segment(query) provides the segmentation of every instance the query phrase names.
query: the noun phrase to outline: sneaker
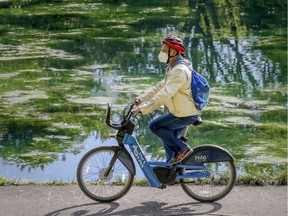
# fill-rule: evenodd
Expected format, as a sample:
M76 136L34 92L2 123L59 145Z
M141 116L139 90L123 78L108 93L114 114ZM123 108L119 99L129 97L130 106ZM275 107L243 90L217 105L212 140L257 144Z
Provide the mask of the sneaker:
M175 164L179 163L185 158L191 154L193 152L191 148L189 147L186 148L174 158L170 160L169 161L170 164Z

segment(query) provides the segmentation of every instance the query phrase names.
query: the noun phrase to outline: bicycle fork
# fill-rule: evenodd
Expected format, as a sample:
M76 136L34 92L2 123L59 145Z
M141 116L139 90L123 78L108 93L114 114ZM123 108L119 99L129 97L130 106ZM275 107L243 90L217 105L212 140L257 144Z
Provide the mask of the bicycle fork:
M112 169L115 163L121 152L124 147L125 146L119 146L115 151L113 156L104 174L104 177L108 177L111 173L111 170L113 173L113 170Z

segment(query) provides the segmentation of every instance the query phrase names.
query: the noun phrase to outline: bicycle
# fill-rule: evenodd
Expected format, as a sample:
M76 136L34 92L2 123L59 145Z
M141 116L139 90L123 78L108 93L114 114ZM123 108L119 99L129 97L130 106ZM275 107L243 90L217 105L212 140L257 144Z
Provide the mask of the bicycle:
M122 197L128 192L132 185L136 171L134 162L131 156L132 154L139 165L151 187L163 189L168 186L180 184L182 188L189 196L198 201L205 202L212 202L220 199L226 196L233 188L236 178L236 170L233 156L225 149L215 145L205 144L197 146L192 149L193 152L179 164L172 165L166 162L156 161L147 161L141 148L136 138L132 135L136 126L130 117L134 116L133 110L138 103L133 102L124 109L123 118L121 122L113 122L110 120L111 112L111 106L108 104L105 120L106 124L110 127L117 130L116 138L118 146L103 146L94 148L85 154L80 161L77 170L77 177L78 185L85 195L94 200L100 202L110 202L118 199ZM128 151L126 146L129 146L130 152Z

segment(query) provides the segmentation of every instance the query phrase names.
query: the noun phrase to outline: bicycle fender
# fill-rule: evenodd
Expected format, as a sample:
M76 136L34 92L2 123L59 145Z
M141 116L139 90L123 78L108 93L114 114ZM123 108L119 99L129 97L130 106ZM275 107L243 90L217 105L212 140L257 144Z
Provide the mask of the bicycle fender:
M214 162L229 161L233 161L235 160L233 156L225 149L221 147L215 145L207 144L202 144L204 145L197 146L192 149L194 151L193 152L189 158L187 158L188 162L187 160L186 163L198 165L200 165L204 163Z
M131 174L136 175L136 170L135 165L131 156L127 150L126 148L122 148L122 149L118 157L118 158L123 164L130 172ZM121 147L113 146L114 150Z

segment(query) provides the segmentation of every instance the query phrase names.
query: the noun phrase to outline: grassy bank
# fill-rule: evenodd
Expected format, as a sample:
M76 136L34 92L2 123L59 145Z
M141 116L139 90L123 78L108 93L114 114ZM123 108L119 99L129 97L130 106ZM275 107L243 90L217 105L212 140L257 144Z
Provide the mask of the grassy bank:
M244 175L238 176L235 184L237 185L256 186L268 186L266 185L280 186L287 185L287 173L283 173L275 176L261 175ZM30 181L12 180L7 180L6 178L2 177L0 180L0 186L14 186L31 185L52 186L76 185L78 183L75 181L70 182L60 181L54 181L43 183L34 182ZM134 185L137 186L148 186L148 181L144 178L140 179L135 179L134 181Z

